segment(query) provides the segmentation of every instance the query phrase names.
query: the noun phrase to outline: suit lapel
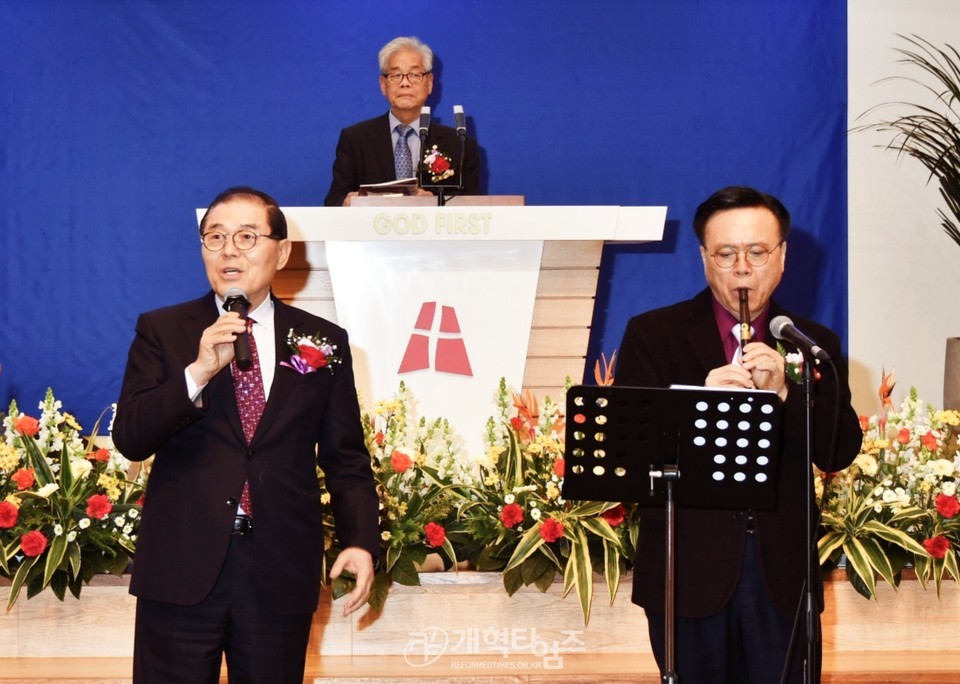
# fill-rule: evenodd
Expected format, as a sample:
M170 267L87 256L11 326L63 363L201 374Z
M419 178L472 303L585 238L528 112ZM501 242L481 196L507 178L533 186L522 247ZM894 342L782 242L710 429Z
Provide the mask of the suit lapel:
M303 320L299 310L284 303L274 297L275 312L274 321L276 352L276 365L274 371L274 377L268 398L255 435L254 441L266 430L281 413L284 405L291 395L298 374L295 370L280 365L281 362L289 362L293 352L287 344L287 336L290 330L298 328Z
M690 324L687 329L688 340L701 366L704 378L712 370L728 363L724 350L723 343L719 336L716 320L713 314L712 295L708 288L694 298L694 305L690 311Z
M379 171L382 177L390 179L395 179L396 174L394 160L392 136L388 113L375 119L375 125L377 129L376 135L370 137L370 139L375 148L373 157L380 165Z

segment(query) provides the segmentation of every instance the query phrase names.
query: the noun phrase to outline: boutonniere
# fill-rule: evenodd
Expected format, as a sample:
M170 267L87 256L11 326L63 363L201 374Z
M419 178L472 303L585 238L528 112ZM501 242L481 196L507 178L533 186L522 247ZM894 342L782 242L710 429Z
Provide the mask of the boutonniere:
M317 335L305 335L297 334L291 327L287 337L287 344L294 353L290 358L290 362L282 361L279 365L294 369L301 374L313 373L322 368L328 368L332 374L333 366L341 362L341 358L335 355L337 347L330 342L328 338Z
M435 145L427 151L423 159L422 166L423 172L429 174L433 182L436 183L446 179L454 175L455 171L453 169L451 158L439 151L436 145Z
M798 352L787 352L785 348L778 342L777 347L778 352L785 358L785 373L788 379L798 384L802 384L803 380L803 369L804 357L802 353ZM815 367L813 370L813 377L814 381L818 381L821 376L819 370ZM815 366L819 364L819 359L815 359Z

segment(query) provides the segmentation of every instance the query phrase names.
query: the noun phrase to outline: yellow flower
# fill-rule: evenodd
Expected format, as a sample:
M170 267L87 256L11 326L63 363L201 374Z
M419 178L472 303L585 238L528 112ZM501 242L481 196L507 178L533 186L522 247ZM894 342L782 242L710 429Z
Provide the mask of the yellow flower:
M329 505L331 500L331 496L328 491L324 491L321 496L320 500L322 505Z
M112 501L116 501L120 498L121 492L120 484L118 478L111 474L103 473L98 478L97 484L104 489L108 497Z
M19 465L19 458L15 449L11 446L5 443L0 443L0 470L11 472Z
M69 413L62 413L64 423L69 427L77 431L81 431L81 427L78 423L73 415Z
M561 493L559 487L555 483L549 482L546 487L546 496L549 501L554 501L559 498Z
M20 498L13 494L9 494L4 500L9 503L19 510L21 503Z
M960 411L954 410L940 410L935 413L934 417L934 421L943 423L952 426L956 426L960 425Z
M383 531L381 534L381 539L384 541L389 541L392 537L392 535L390 531Z
M865 475L872 476L876 474L878 469L878 464L876 458L870 454L861 453L856 457L854 462Z

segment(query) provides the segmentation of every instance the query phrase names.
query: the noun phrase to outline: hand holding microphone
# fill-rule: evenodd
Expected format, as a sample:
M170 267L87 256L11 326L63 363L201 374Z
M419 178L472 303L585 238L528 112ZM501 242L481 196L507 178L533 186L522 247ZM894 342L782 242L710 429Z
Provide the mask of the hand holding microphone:
M239 313L241 319L246 321L250 303L245 292L239 288L231 288L226 293L223 308L227 311ZM242 333L237 334L234 343L234 359L239 369L244 371L249 370L252 364L250 352L249 331L245 329Z

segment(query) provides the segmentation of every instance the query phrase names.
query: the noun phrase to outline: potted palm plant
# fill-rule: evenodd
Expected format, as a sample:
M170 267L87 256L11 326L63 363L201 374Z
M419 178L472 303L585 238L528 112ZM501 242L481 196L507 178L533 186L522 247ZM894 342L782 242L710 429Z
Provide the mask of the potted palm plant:
M926 96L920 103L893 102L880 105L867 112L864 117L894 108L898 116L866 124L855 129L880 132L890 136L885 148L918 160L929 172L928 182L935 180L947 208L936 209L944 232L960 246L960 53L950 45L939 47L916 35L899 37L910 43L908 47L896 49L902 57L897 61L919 69L918 77L897 77L919 85ZM944 380L944 409L960 408L960 337L947 338Z

